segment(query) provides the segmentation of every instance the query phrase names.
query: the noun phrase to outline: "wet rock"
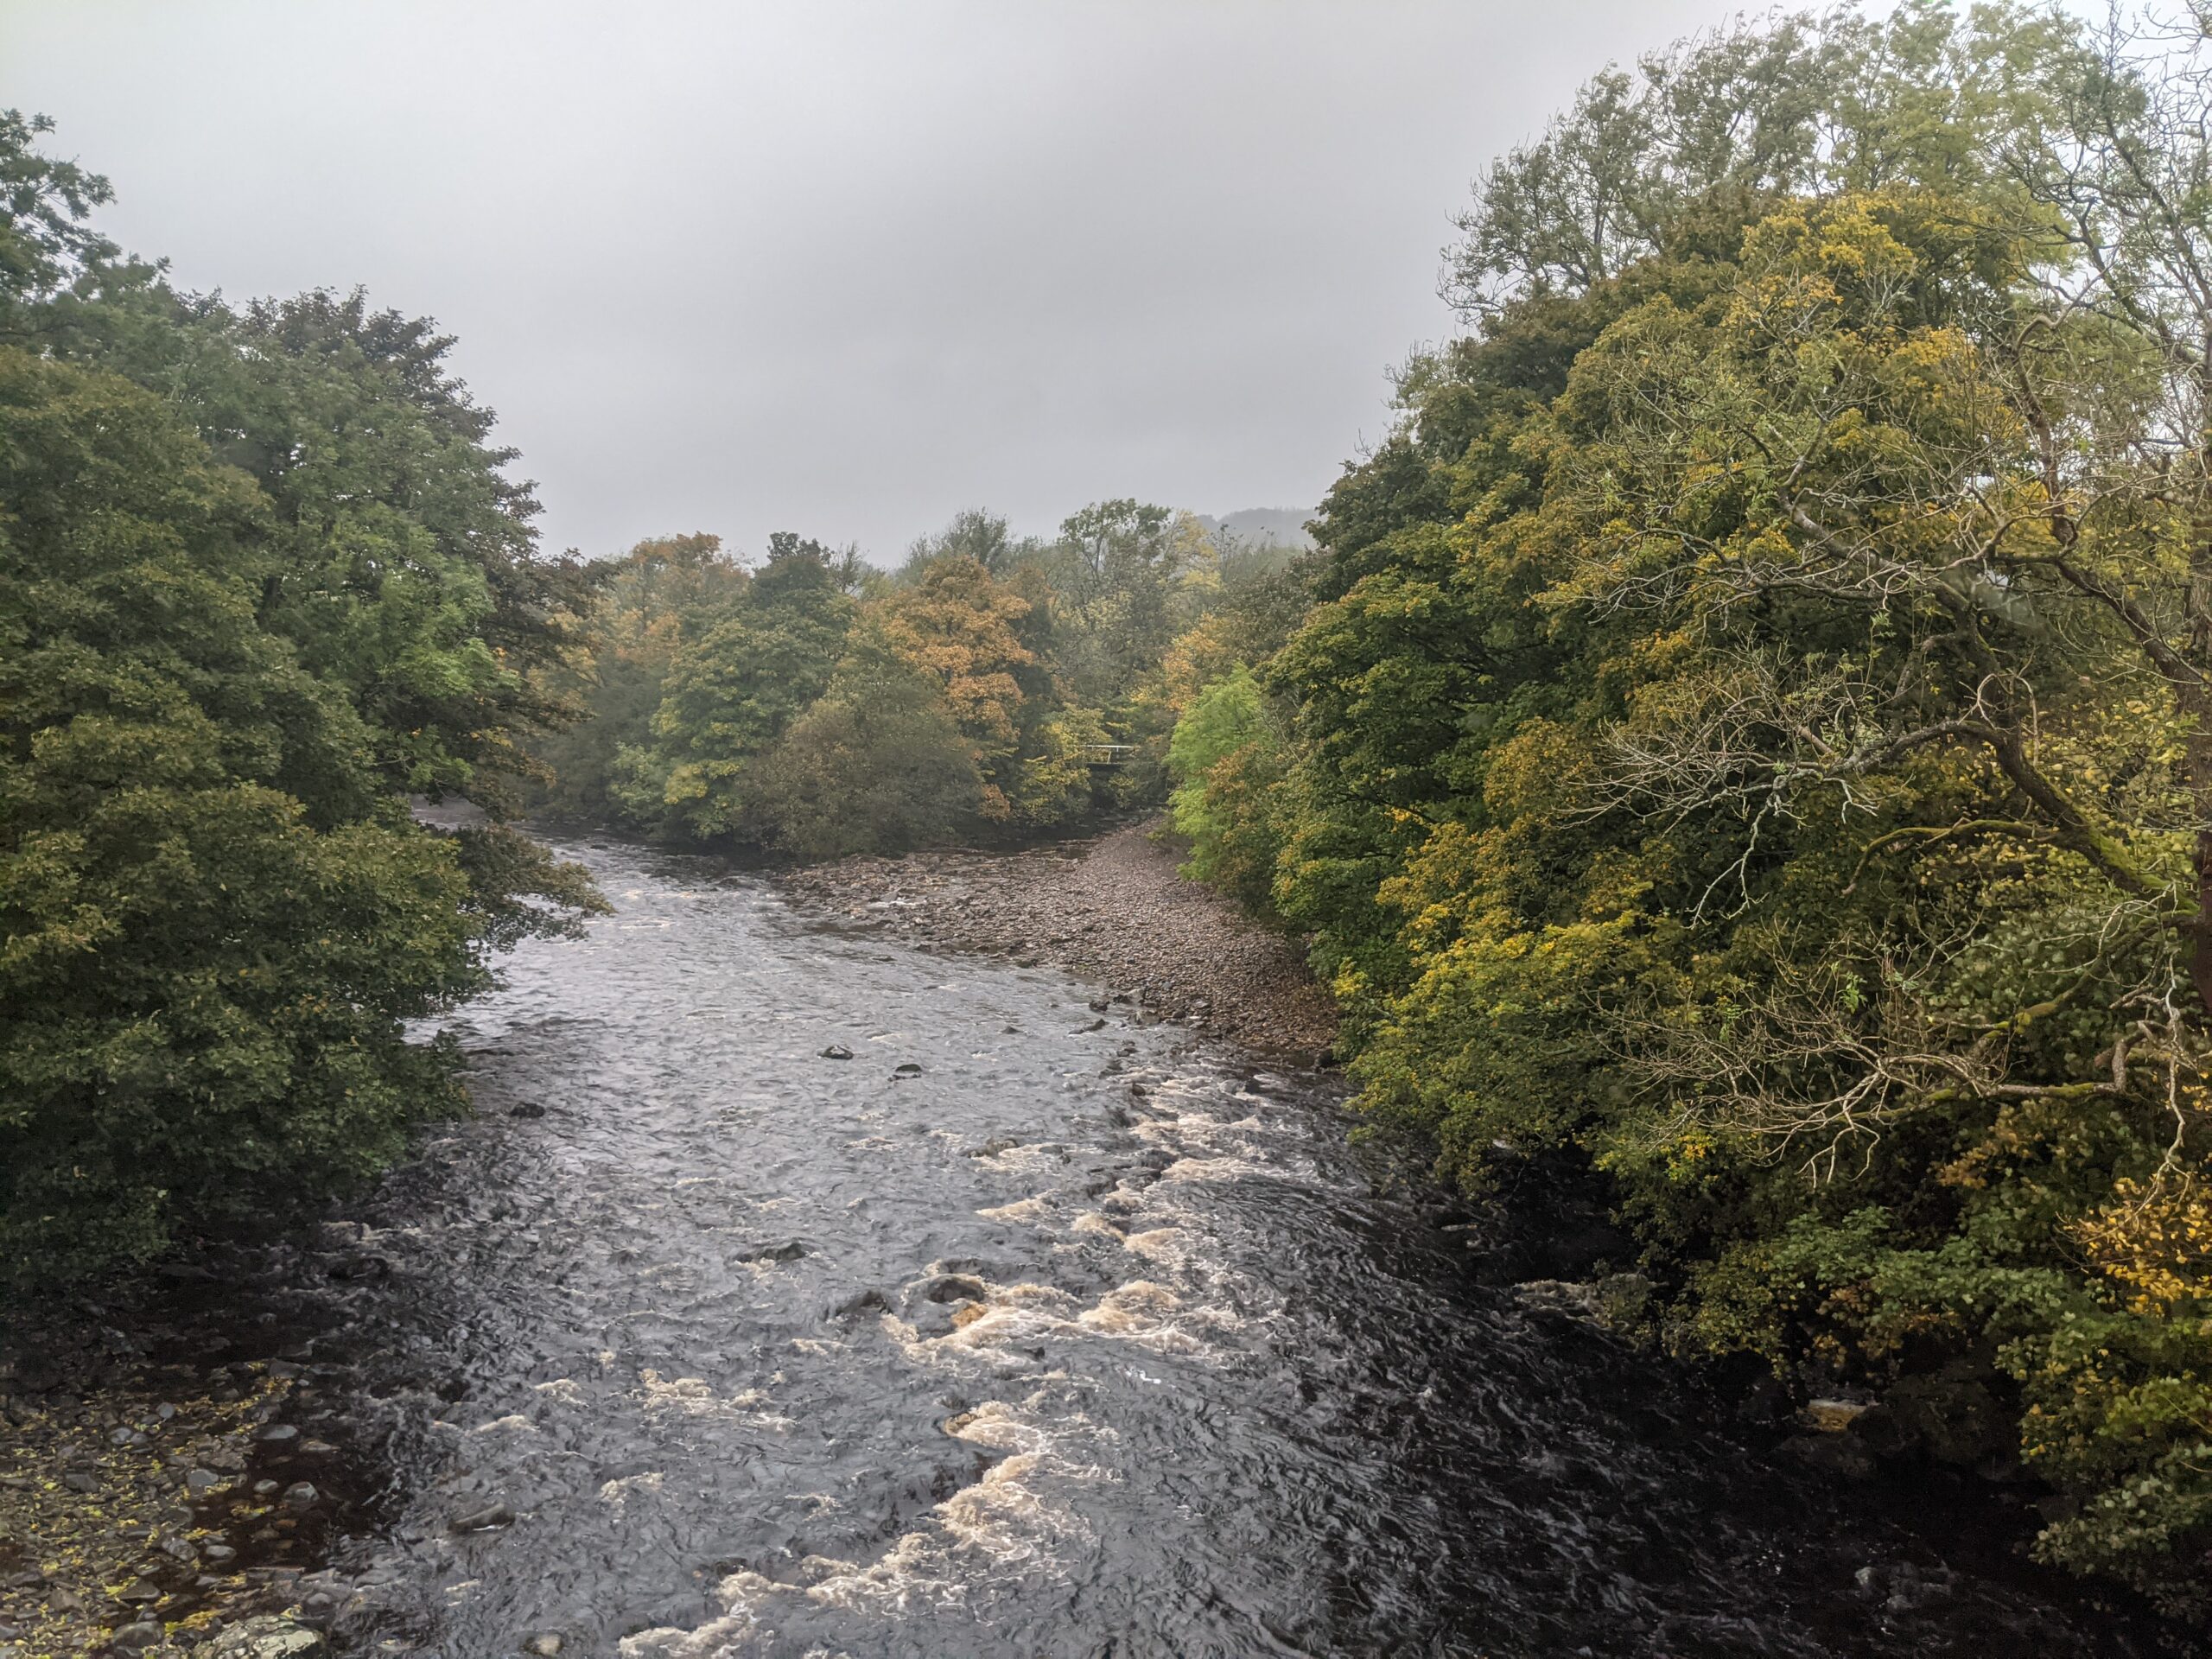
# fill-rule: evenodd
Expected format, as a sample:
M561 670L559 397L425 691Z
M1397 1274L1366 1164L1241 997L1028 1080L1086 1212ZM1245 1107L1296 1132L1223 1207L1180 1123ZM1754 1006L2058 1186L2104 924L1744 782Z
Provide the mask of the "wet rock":
M890 1304L880 1291L871 1288L850 1299L838 1308L837 1312L840 1318L852 1318L872 1313L880 1314L889 1311Z
M833 1043L820 1051L820 1058L841 1061L853 1059L854 1052L844 1045ZM555 1637L554 1640L557 1643L558 1638Z
M247 1619L220 1632L207 1649L208 1659L303 1659L326 1651L325 1639L320 1633L282 1617L261 1616Z
M894 1068L893 1075L894 1078L906 1078L920 1075L924 1069L918 1063L909 1062L901 1064Z
M1779 1449L1781 1456L1825 1473L1853 1480L1870 1479L1875 1470L1874 1459L1866 1447L1852 1437L1838 1433L1815 1433L1796 1436L1784 1441Z
M1870 1409L1869 1402L1838 1398L1818 1398L1808 1402L1800 1414L1800 1421L1808 1428L1819 1433L1840 1433L1849 1428Z
M546 1109L543 1105L534 1103L525 1103L512 1108L508 1115L512 1118L528 1120L543 1119L546 1115Z
M501 1529L512 1524L516 1518L515 1512L505 1503L499 1503L455 1516L448 1522L449 1529L457 1533L472 1533Z
M1591 1282L1545 1279L1524 1281L1511 1287L1516 1298L1525 1306L1565 1315L1618 1334L1632 1336L1647 1318L1653 1293L1651 1282L1642 1274L1623 1274ZM1480 1224L1453 1222L1444 1228L1448 1231L1474 1231Z
M1959 1579L1951 1568L1939 1566L1926 1570L1909 1560L1886 1566L1872 1564L1860 1567L1853 1576L1859 1591L1871 1599L1879 1599L1884 1611L1892 1614L1917 1612L1951 1596Z
M1022 1143L1011 1138L995 1136L988 1140L980 1147L969 1149L966 1155L982 1158L995 1157L1007 1151L1015 1149Z
M1079 1033L1092 1033L1103 1029L1107 1022L1103 1017L1093 1020L1077 1028Z
M767 1261L786 1262L800 1259L809 1253L807 1245L794 1240L774 1245L761 1247L740 1254L736 1260L747 1262Z
M549 1659L563 1651L563 1637L556 1632L543 1632L528 1637L520 1645L524 1652L544 1656Z
M925 1292L926 1299L932 1303L944 1304L959 1301L982 1301L988 1294L987 1287L982 1280L968 1274L946 1274L935 1280Z

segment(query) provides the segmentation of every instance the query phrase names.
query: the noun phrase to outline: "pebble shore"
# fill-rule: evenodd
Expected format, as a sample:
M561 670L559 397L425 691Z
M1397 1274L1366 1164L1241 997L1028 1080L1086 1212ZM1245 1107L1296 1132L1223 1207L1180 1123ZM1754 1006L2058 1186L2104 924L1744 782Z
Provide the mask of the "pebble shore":
M1260 1053L1306 1066L1325 1065L1337 1028L1333 1000L1307 970L1299 943L1251 919L1223 897L1179 874L1179 855L1154 819L1084 840L1008 852L933 850L897 858L861 856L786 872L777 878L781 889L802 903L933 948L1000 957L1027 965L1055 965L1103 981L1109 996L1125 996L1159 1017L1185 1023Z

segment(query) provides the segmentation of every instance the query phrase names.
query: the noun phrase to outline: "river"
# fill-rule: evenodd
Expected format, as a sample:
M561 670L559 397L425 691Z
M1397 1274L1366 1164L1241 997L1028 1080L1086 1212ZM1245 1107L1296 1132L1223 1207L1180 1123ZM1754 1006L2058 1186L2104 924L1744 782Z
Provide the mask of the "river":
M360 1651L479 1659L556 1635L566 1656L1390 1656L2082 1655L2146 1651L2118 1624L2018 1572L1963 1567L1829 1478L1763 1462L1685 1382L1594 1332L1474 1282L1469 1236L1441 1230L1351 1147L1338 1095L1138 1017L1061 973L931 956L799 914L763 881L707 863L598 843L573 845L616 906L579 941L529 943L505 963L505 986L449 1022L470 1055L480 1116L434 1135L373 1199L325 1228L284 1317L303 1319L302 1415L375 1449L354 1480L359 1523L335 1544L341 1641Z

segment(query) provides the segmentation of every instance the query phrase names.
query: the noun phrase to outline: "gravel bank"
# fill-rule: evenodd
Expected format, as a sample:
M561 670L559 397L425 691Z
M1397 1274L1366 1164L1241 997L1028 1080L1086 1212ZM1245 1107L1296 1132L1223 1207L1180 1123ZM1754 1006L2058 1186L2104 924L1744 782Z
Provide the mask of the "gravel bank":
M779 885L808 906L882 927L916 943L1064 967L1103 980L1109 994L1271 1056L1309 1065L1324 1064L1336 1030L1333 1001L1306 970L1298 944L1256 925L1217 893L1179 876L1179 852L1153 839L1159 819L1086 840L1007 853L939 849L900 858L857 857L783 874Z

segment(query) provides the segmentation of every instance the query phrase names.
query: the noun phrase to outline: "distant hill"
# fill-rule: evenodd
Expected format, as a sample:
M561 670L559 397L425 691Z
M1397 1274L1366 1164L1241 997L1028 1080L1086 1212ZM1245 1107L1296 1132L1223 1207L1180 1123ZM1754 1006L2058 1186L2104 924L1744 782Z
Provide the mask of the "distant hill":
M1310 509L1284 508L1254 508L1238 511L1219 518L1202 513L1196 515L1210 532L1225 532L1236 539L1255 543L1271 543L1287 548L1305 550L1314 544L1304 528L1305 521L1312 516Z

